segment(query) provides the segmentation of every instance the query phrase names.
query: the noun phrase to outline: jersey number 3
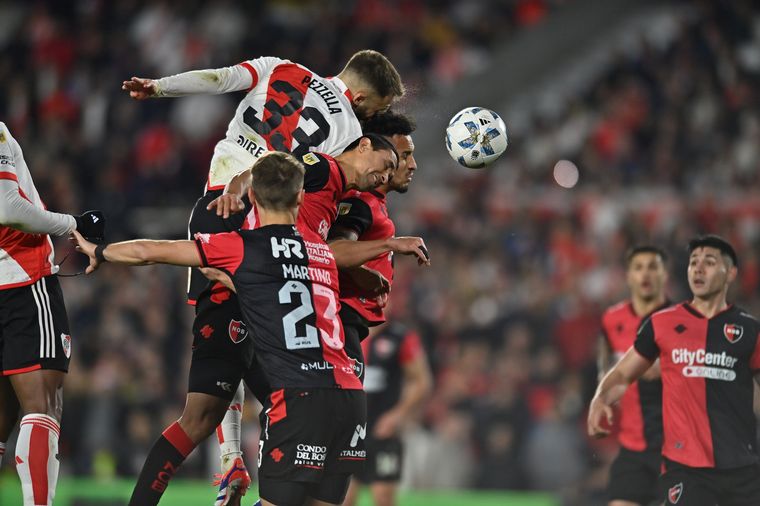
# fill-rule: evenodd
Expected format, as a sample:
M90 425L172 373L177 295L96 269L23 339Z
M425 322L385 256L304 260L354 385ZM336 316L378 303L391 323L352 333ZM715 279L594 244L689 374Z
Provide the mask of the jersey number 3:
M243 120L248 126L267 140L273 150L293 153L294 155L299 156L309 152L309 148L318 146L327 139L330 133L330 125L319 110L313 107L306 107L302 109L304 97L302 93L287 81L279 80L273 82L269 87L278 94L268 99L263 108L271 114L265 121L258 119L256 110L249 106L244 113ZM280 127L285 119L295 114L314 124L316 128L311 134L307 134L300 126L289 132ZM275 98L288 99L282 106ZM294 141L297 142L297 147L293 148Z
M324 343L331 348L341 350L344 346L340 331L340 327L337 317L337 306L334 293L331 289L322 285L313 284L314 302L322 306L321 311L323 315L323 319L330 327L330 331L305 323L305 335L298 335L297 324L302 320L315 313L310 290L306 285L298 281L288 281L278 292L280 304L292 304L294 296L300 296L300 305L285 315L282 320L286 345L286 349L318 348L320 334Z

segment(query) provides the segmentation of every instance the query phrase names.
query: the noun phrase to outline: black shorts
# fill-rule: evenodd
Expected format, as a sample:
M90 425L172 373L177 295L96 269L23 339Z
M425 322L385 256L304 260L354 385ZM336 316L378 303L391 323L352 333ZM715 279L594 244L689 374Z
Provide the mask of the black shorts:
M612 464L607 492L608 500L621 500L633 502L640 504L648 504L658 496L658 479L661 473L662 463L661 453L657 450L653 451L631 451L621 446L620 452Z
M760 465L756 464L732 469L692 468L665 459L665 472L660 479L660 490L666 505L691 506L755 506L760 505Z
M368 436L366 441L367 459L365 467L355 475L361 482L369 484L375 482L396 482L400 481L402 469L403 452L402 441L398 438L378 439Z
M39 369L52 369L67 372L70 360L72 341L63 296L57 276L53 275L42 278L33 284L20 287L0 290L0 367L4 376L28 372Z
M302 504L307 495L329 503L342 503L350 476L362 468L366 459L365 439L366 431L366 394L361 390L351 390L324 388L289 388L274 390L264 404L260 417L262 432L259 447L259 467L260 497L277 505ZM291 487L285 485L301 484Z
M209 292L204 292L197 302L195 319L193 323L193 339L192 358L189 376L188 391L207 394L226 399L232 399L237 388L246 371L250 368L254 354L254 345L252 336L244 323L236 295L233 293L226 299L227 291L222 298L209 297Z
M364 382L364 357L361 343L367 336L369 332L369 328L366 321L354 310L350 306L343 304L339 314L344 328L345 342L344 349L350 361L351 359L354 370L360 381Z
M271 393L272 391L263 368L255 357L251 366L245 373L243 379L257 400L263 405Z

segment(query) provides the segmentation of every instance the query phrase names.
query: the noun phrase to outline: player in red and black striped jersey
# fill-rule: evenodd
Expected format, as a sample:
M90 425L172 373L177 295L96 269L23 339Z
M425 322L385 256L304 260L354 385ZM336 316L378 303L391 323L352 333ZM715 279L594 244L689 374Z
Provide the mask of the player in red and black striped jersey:
M197 232L214 233L234 229L235 221L210 220L198 216L198 211L221 194L224 188L236 174L249 169L258 157L269 151L291 152L301 156L317 150L331 156L339 155L362 134L359 121L387 108L394 99L403 96L404 88L397 70L381 53L365 49L354 54L336 77L323 78L302 65L275 57L259 57L230 67L191 71L155 80L133 77L121 86L135 99L184 96L194 94L218 94L239 91L246 92L229 124L225 137L216 144L211 162L204 196L198 201L189 226L190 237ZM223 441L223 432L220 428L220 442L222 446L222 485L229 470L241 454L239 441L233 438ZM214 307L209 300L198 302L198 297L207 284L200 272L191 269L188 291L189 303ZM196 341L203 343L211 328L227 328L223 321L227 315L219 314L213 325L206 322L193 324ZM243 396L242 386L236 392L228 418L233 426L239 426ZM218 300L229 295L209 290L206 294ZM230 505L228 496L216 506ZM245 335L243 329L234 336ZM220 489L226 497L230 492Z
M362 343L365 375L364 386L367 396L367 416L366 439L367 458L364 468L356 474L343 506L351 506L357 502L360 484L368 484L375 504L387 505L396 503L396 490L401 477L403 452L400 430L404 424L420 406L432 389L432 380L424 349L417 333L401 323L393 322L371 328L370 334Z
M415 129L414 122L406 116L389 111L381 113L364 123L364 130L386 136L394 145L399 155L399 166L386 184L367 192L353 192L341 202L339 215L330 233L331 247L338 251L345 250L358 255L362 249L377 248L372 259L361 267L341 270L341 315L346 331L346 349L349 357L366 366L357 368L361 378L366 370L369 382L365 386L374 390L368 398L368 411L373 422L367 429L367 463L363 472L358 475L360 481L370 485L376 504L394 504L401 469L401 441L398 433L401 423L412 409L418 406L430 388L430 375L425 357L416 333L407 330L401 333L402 326L398 324L386 327L381 331L382 337L361 342L369 334L369 328L385 323L384 308L388 295L379 296L362 286L361 281L370 272L379 272L392 283L393 279L393 254L397 252L390 246L395 234L395 225L387 211L386 194L391 191L406 193L417 168L411 134ZM356 481L350 490L346 504L353 504L359 488ZM403 377L405 395L401 399L400 390ZM366 349L371 349L372 357L366 358ZM422 242L419 248L428 256Z
M406 193L417 169L411 133L415 130L415 123L408 117L391 111L377 114L363 125L366 131L385 136L393 143L399 155L398 167L386 183L371 191L352 192L340 203L338 217L330 232L330 245L338 253L356 256L368 253L371 259L361 267L352 269L341 269L341 315L347 332L347 352L360 363L363 361L360 343L368 334L368 328L385 322L384 307L387 300L385 295L379 297L365 287L364 278L377 271L392 283L393 279L393 254L400 252L394 249L395 224L388 214L386 196L390 192ZM418 249L427 257L425 245L421 242ZM420 265L429 265L429 257L424 262L418 257Z
M657 480L660 475L662 435L662 384L660 380L659 362L655 364L637 381L628 388L619 405L619 430L618 439L621 449L611 468L608 489L609 506L648 505L657 496ZM602 334L599 351L599 365L600 379L633 345L639 325L652 313L669 305L664 291L667 280L666 255L661 249L650 245L632 247L626 254L626 277L631 296L629 300L617 304L606 310L602 318Z
M253 190L248 196L258 210L259 229L218 234L199 234L195 241L130 241L97 247L78 236L79 249L90 257L89 274L104 261L136 265L158 263L222 269L229 277L239 296L244 320L256 343L258 363L274 391L265 402L259 476L261 496L264 504L302 504L310 498L330 504L339 504L343 499L350 475L364 459L363 438L355 435L364 431L366 407L361 385L344 350L344 335L339 315L337 264L329 247L316 232L296 223L297 208L304 198L302 165L289 154L271 153L260 158L253 173ZM157 503L175 471L197 444L210 434L208 423L183 417L165 431L153 448L129 504L143 506Z
M732 246L718 236L702 236L689 243L688 282L693 295L692 300L654 313L639 329L634 346L603 379L591 404L588 421L589 434L596 436L606 435L609 431L602 426L602 419L612 417L612 404L620 398L625 387L638 378L659 358L663 385L663 423L664 437L662 449L665 472L660 479L662 499L668 504L692 506L760 505L760 470L756 446L756 422L753 410L753 377L760 383L760 322L739 308L726 302L727 290L738 274L736 255Z

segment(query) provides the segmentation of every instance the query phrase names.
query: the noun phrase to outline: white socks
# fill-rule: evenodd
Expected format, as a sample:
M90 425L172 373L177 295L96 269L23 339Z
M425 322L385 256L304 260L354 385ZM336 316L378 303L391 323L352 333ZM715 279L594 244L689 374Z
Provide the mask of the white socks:
M245 392L243 382L241 381L221 423L217 428L216 432L220 447L221 457L221 468L223 474L228 469L236 457L242 456L241 443L241 423Z

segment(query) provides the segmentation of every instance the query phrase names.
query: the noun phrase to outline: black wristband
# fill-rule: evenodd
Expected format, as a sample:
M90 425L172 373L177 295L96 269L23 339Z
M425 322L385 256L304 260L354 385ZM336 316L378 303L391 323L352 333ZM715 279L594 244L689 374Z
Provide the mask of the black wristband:
M104 255L104 251L107 246L107 244L100 244L98 245L97 245L94 251L95 257L100 263L107 262L107 260Z

